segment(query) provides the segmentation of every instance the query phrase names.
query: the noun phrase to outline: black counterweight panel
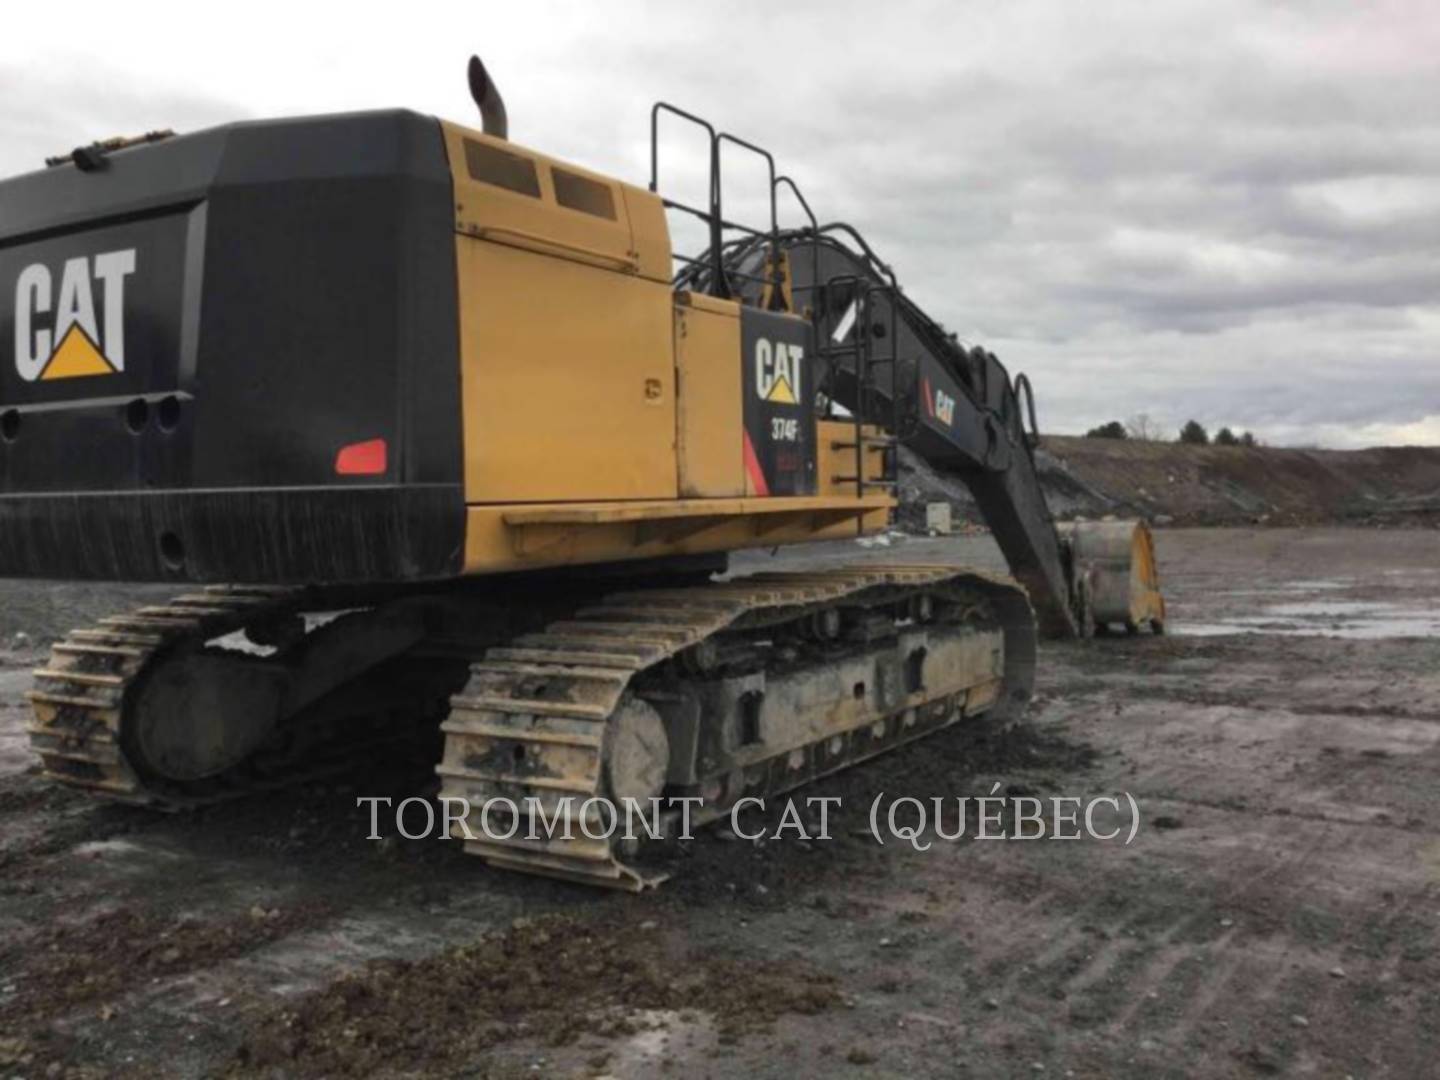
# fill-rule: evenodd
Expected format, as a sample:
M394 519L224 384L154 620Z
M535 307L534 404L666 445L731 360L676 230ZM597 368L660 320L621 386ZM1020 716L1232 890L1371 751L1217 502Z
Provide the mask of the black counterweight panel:
M214 580L406 580L452 575L460 568L464 513L452 184L439 122L407 112L392 111L231 125L110 154L96 172L66 165L0 182L0 524L0 574ZM342 447L379 443L359 474L338 468Z
M397 113L237 127L228 139L208 202L209 221L204 270L204 314L198 345L199 423L196 470L212 484L326 484L334 481L333 454L342 445L382 436L401 448L391 480L420 482L459 481L458 317L456 313L451 183L438 125Z

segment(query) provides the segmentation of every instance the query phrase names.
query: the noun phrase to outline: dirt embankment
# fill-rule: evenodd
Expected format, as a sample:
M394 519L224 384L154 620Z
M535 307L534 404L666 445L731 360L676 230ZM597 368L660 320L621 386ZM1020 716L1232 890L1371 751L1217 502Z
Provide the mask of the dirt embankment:
M1440 447L1399 447L1346 451L1204 446L1046 435L1036 456L1049 505L1057 516L1141 515L1162 523L1191 524L1440 523ZM963 485L954 477L942 475L907 453L902 456L902 485L906 497L919 504L916 523L922 522L925 501L950 501L961 519L976 520L974 505Z

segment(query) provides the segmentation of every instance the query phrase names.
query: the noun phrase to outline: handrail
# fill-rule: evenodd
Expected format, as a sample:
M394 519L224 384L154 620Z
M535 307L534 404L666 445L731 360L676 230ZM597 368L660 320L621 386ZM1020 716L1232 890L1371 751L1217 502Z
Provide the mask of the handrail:
M716 130L708 121L664 101L653 104L651 112L651 176L649 190L658 194L658 125L660 112L667 112L704 128L709 135L709 213L706 219L709 226L711 273L716 296L728 299L729 291L725 283L724 267L721 249L722 231L719 200L719 154ZM694 213L690 207L682 207Z
M773 181L772 190L776 192L782 183L788 187L804 212L809 222L811 232L818 236L818 221L808 202L793 179L786 175L782 175ZM819 248L817 243L811 243L812 274L810 279L812 290L819 290ZM811 302L811 321L818 336L818 303Z
M698 116L667 102L659 101L652 106L650 122L651 158L649 190L659 195L659 119L664 112L703 128L708 137L709 173L708 209L704 210L662 197L662 204L668 209L676 209L704 220L708 227L709 249L705 264L709 267L709 294L726 300L732 296L725 260L725 231L730 230L740 232L752 238L768 240L770 251L768 276L764 279L772 288L772 295L783 295L783 278L779 262L777 180L774 156L762 147L727 132L718 132L712 124ZM722 156L725 143L747 150L763 158L766 163L768 178L767 193L770 205L769 230L763 232L737 222L726 221L723 212ZM700 266L702 261L671 252L689 267ZM754 275L741 275L754 281Z

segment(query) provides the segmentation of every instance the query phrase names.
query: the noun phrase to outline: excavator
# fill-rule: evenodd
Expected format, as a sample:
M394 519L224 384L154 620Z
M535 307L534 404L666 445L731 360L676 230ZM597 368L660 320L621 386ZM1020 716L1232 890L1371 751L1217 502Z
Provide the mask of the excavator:
M1165 615L1149 528L1132 520L1056 526L1038 483L1033 393L984 348L964 346L916 306L854 227L821 223L770 153L666 102L652 109L650 184L630 184L510 142L505 105L484 65L472 57L468 73L480 129L398 110L236 123L179 136L167 132L86 145L0 184L0 577L176 583L177 597L69 631L35 673L29 737L47 778L102 799L172 811L307 782L408 747L430 746L451 834L493 866L634 891L662 878L639 845L595 827L607 800L692 800L705 822L747 797L780 793L951 725L1011 715L1032 692L1038 635L1073 639L1106 627L1163 629ZM896 512L901 447L964 479L1014 577L948 565L863 562L849 567L727 576L730 551L862 538L886 530ZM708 161L708 200L698 207L660 194L661 131L689 133ZM770 221L749 225L726 218L723 162L743 153L768 171ZM671 251L672 216L698 220L707 240L695 255ZM780 227L780 201L794 202L800 225Z

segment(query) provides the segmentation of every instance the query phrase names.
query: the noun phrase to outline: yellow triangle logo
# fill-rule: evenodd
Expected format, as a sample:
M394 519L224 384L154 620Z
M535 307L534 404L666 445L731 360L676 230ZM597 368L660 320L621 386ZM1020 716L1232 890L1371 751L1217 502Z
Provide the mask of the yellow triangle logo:
M774 382L766 400L772 402L790 404L797 404L797 400L788 379L781 375Z
M40 377L45 380L113 374L115 370L79 325L75 323L71 325L48 361Z

